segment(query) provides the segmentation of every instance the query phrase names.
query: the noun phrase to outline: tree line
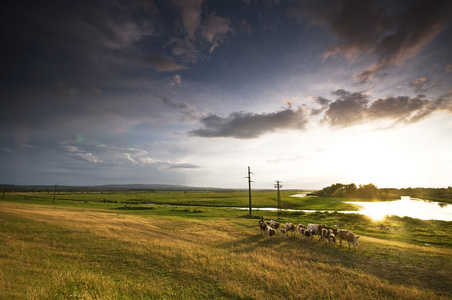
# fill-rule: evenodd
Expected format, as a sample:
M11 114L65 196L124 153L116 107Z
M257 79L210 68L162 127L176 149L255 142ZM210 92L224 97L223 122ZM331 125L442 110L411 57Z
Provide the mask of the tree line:
M409 196L415 198L434 200L452 203L452 187L444 188L403 188L399 189L393 188L378 188L372 183L357 186L353 183L349 184L336 183L316 192L316 196L333 197L347 197L352 198L375 199L387 200L400 198L400 196Z

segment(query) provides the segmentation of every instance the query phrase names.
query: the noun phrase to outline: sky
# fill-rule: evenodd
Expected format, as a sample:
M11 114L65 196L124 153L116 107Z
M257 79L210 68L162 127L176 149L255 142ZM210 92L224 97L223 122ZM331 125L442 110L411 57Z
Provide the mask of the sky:
M0 184L37 185L167 184L199 187L248 188L248 165L254 189L272 189L278 179L285 189L320 189L335 183L373 184L380 188L431 187L438 188L452 186L452 5L451 1L267 0L233 0L227 1L193 0L18 1L4 0L1 8L0 129Z

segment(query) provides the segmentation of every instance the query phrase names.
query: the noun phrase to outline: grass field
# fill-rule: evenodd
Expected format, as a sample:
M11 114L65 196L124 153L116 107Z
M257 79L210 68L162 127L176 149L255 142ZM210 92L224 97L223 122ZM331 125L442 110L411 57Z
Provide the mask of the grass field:
M127 191L129 192L116 191L110 192L105 191L101 192L57 192L55 199L57 205L68 205L73 206L77 202L94 204L97 203L114 203L137 204L163 204L193 206L236 207L249 207L249 201L248 191L161 191L146 192L140 191ZM298 191L284 190L281 193L281 207L284 209L303 209L326 210L357 210L356 206L346 203L347 199L338 197L290 197ZM10 193L6 195L6 200L28 203L32 201L39 203L47 204L53 200L53 192L25 192L23 193ZM262 190L252 191L252 207L256 208L271 207L277 207L277 196L275 191ZM364 199L353 199L357 201L367 201Z
M50 193L7 194L4 201L0 201L0 299L452 299L452 233L451 222L425 221L407 218L391 218L376 223L363 216L334 213L284 213L280 222L309 223L324 223L349 229L360 235L360 244L356 250L329 246L317 240L313 241L299 237L277 237L270 239L261 235L257 225L258 215L248 217L248 212L223 207L247 205L247 193L208 193L158 192L154 198L147 193L58 194L54 204ZM327 206L324 199L317 199L320 203L309 203L313 199L301 198L296 199L283 195L284 204L309 209ZM266 205L276 199L271 192L262 192L255 197ZM330 199L329 210L342 206L337 199ZM265 219L278 218L275 212L264 212ZM182 201L184 197L192 202L188 206ZM143 203L158 203L149 206Z

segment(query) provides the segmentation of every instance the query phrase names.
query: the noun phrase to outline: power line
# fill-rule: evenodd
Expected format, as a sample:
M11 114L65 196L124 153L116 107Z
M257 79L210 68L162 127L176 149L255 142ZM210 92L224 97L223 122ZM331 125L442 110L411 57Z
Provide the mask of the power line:
M246 177L244 177L248 179L249 195L249 213L250 217L252 215L251 192L251 174L255 175L251 172L250 173L250 168L248 165L248 176Z
M278 180L277 180L275 185L274 186L276 189L277 187L277 193L278 209L278 220L280 219L281 211L281 205L280 192L280 188L282 188L281 182Z

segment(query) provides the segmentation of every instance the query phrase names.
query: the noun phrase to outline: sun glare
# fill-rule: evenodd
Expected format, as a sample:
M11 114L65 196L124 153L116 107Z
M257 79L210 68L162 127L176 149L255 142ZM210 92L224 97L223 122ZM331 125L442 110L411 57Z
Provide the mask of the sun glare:
M336 159L337 170L339 168L346 179L356 184L365 184L372 183L376 185L391 186L399 186L403 182L409 181L412 176L412 163L409 163L409 153L406 148L404 141L396 141L391 138L389 139L380 132L373 132L367 131L363 133L350 132L349 135L341 137L341 141L336 143L330 150Z
M380 205L372 205L372 203L368 203L362 211L363 214L368 216L374 220L375 221L383 221L388 213L388 210L386 206L382 206L381 203L374 203Z

